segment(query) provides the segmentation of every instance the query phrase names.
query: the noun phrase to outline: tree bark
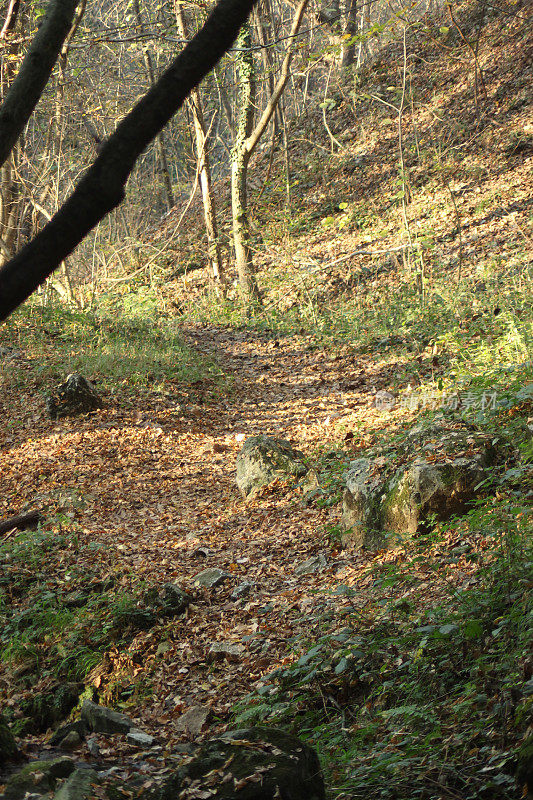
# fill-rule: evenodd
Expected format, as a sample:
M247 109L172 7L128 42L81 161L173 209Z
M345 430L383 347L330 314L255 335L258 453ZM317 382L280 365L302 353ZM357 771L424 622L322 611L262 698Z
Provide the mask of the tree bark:
M175 202L173 194L171 178L169 169L164 135L162 131L157 134L155 144L165 191L166 204L168 212L174 206ZM147 44L143 42L142 46L145 68L150 86L154 85L156 81L152 58L150 53L147 48ZM138 25L141 31L144 31L144 24L139 3L139 0L134 0L133 5L134 11Z
M241 289L246 303L259 302L260 297L254 273L252 255L249 241L250 237L247 215L247 171L250 155L246 145L253 129L255 89L253 54L251 48L251 33L249 25L245 25L237 41L238 51L236 59L239 83L238 92L238 103L239 109L238 124L232 153L231 174L232 215L233 240L236 266Z
M222 260L218 235L215 207L212 189L211 172L207 136L204 119L201 95L198 89L194 89L190 94L190 106L193 119L199 180L203 204L205 225L208 245L208 256L213 277L218 281L222 280L223 274ZM175 3L175 10L178 29L180 34L184 40L188 40L188 29L181 1L179 0Z
M7 93L0 109L0 165L4 164L33 111L48 81L64 40L70 30L78 0L53 0L48 7L48 11L32 42L20 68Z
M0 270L0 320L4 319L34 291L57 267L61 262L110 211L118 206L125 196L125 184L139 156L181 106L189 93L214 66L219 59L230 47L254 5L255 0L219 0L204 26L171 64L155 84L120 123L115 131L103 145L98 157L79 182L73 193L39 234Z
M345 16L344 34L348 39L343 38L343 42L341 50L341 67L342 71L347 71L354 62L356 49L355 37L357 33L357 0L346 0L345 5Z
M244 28L239 39L238 65L240 89L240 119L232 155L232 203L233 233L236 263L241 288L246 302L260 302L260 295L254 273L247 214L247 193L246 188L248 163L252 154L272 117L276 109L289 77L295 39L309 0L301 0L295 12L290 33L288 49L282 64L279 78L257 125L253 128L254 82L253 77L253 56L250 47L251 42L249 28Z

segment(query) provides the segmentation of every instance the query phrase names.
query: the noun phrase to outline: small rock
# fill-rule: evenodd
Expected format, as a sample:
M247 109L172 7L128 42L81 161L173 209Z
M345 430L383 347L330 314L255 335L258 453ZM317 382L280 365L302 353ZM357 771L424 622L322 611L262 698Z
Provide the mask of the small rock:
M250 593L252 588L252 584L245 582L236 587L233 591L230 597L231 601L237 601L244 598L248 597Z
M155 741L155 737L152 736L138 729L133 729L126 735L126 739L129 743L140 747L147 748L151 747Z
M62 739L61 744L62 749L73 749L80 745L82 739L80 735L76 730L72 730Z
M125 715L103 706L101 706L89 700L83 702L81 713L82 719L91 731L105 733L127 733L135 726L132 720Z
M209 556L214 554L214 551L207 547L199 547L193 552L193 556L196 557L206 558Z
M16 760L20 757L20 754L14 737L4 717L0 714L0 766L3 766L6 762Z
M374 396L372 404L375 409L382 410L389 410L393 408L395 404L396 400L393 394L387 391L383 390L378 390Z
M301 477L307 473L307 468L303 463L303 453L294 449L289 441L266 436L260 435L250 437L245 441L237 458L237 467L236 482L239 489L245 498L251 498L264 486L270 484L279 478Z
M67 777L74 771L74 764L70 758L65 757L46 761L36 761L29 764L8 779L4 795L4 800L23 800L28 792L34 792L37 787L45 793L54 789L58 779Z
M49 414L52 419L92 412L102 407L102 402L92 383L79 374L74 373L67 376L66 381L58 386L48 397L46 402Z
M222 642L215 642L210 648L207 654L207 661L210 662L225 659L229 661L235 662L239 661L245 651L243 646L238 644Z
M295 574L299 576L315 573L324 569L327 565L327 561L323 553L310 558L296 566L295 570Z
M163 585L158 597L158 603L156 603L156 609L158 613L164 616L176 616L184 612L190 603L191 597L176 583L169 582Z
M302 488L304 495L314 491L319 488L319 481L317 471L311 468L306 475L302 484Z
M93 790L94 785L98 785L99 781L99 777L95 771L91 769L77 769L71 775L55 795L54 800L90 800L95 797Z
M87 741L87 748L89 752L92 756L96 758L100 756L100 748L95 738L89 738Z
M193 579L194 584L208 588L214 588L222 584L226 579L230 577L229 574L218 568L208 568L195 575Z
M200 734L210 715L210 709L201 705L197 705L191 707L188 711L181 715L178 719L175 727L178 732L184 732L192 735L196 735Z

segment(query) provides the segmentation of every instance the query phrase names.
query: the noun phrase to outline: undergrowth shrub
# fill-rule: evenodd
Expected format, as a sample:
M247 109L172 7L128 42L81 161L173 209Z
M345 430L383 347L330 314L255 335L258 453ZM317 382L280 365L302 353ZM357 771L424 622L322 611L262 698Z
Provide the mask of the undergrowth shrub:
M431 798L518 798L521 794L514 777L516 748L527 727L533 708L533 683L527 660L533 635L532 581L533 563L529 508L516 503L495 501L478 507L456 526L455 535L463 543L453 547L446 560L472 566L465 580L443 576L442 547L433 559L427 551L437 542L435 532L411 552L409 563L374 566L374 613L363 614L348 602L358 596L350 587L337 587L339 599L348 600L327 617L328 632L308 643L295 641L295 662L267 676L237 710L237 722L264 721L286 725L318 747L336 797ZM442 599L433 603L419 603L433 586ZM423 564L426 580L414 577L413 566ZM442 587L449 587L443 598Z

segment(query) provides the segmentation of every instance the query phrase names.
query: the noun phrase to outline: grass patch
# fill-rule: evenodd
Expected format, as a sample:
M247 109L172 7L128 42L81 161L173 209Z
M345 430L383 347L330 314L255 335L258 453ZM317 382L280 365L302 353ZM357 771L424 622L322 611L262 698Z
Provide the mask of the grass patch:
M122 302L116 306L103 304L98 310L82 311L69 310L63 307L46 307L26 306L8 319L3 330L5 343L21 351L34 362L35 373L45 379L56 379L76 371L110 385L120 385L122 390L143 388L166 383L192 384L198 381L218 379L222 372L213 361L201 356L186 346L175 323L161 315L154 306L125 306ZM17 359L3 369L3 380L9 384L25 379L24 374L17 370Z

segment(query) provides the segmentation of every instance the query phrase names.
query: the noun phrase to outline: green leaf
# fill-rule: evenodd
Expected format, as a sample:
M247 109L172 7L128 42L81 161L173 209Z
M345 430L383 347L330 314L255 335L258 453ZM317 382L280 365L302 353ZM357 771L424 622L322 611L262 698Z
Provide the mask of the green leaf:
M449 623L451 624L446 624L440 627L439 628L439 633L443 635L444 636L446 636L454 632L459 628L456 624L453 624Z
M345 671L349 665L349 662L347 658L343 657L342 657L338 663L335 668L335 674L339 675Z

